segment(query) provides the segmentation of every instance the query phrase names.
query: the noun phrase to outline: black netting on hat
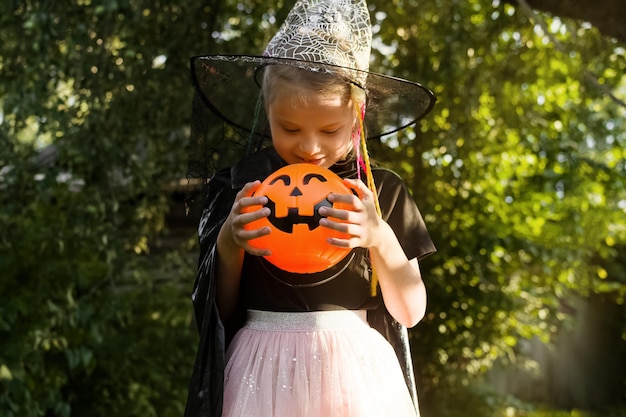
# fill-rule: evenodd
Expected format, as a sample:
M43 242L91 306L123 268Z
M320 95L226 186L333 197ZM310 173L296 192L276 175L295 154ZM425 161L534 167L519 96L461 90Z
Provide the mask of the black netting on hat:
M202 202L204 187L210 178L217 170L235 165L239 160L247 154L254 153L269 144L268 126L265 120L259 121L256 133L241 128L228 123L206 104L206 103L197 92L193 98L190 136L188 148L188 160L187 177L190 189L186 203L188 208L194 207ZM254 118L254 113L249 115Z
M361 71L349 68L291 59L237 55L233 56L213 55L193 57L191 63L193 82L201 98L214 113L233 126L248 131L259 131L256 127L266 121L263 104L259 105L261 74L262 70L269 65L286 65L312 71L329 73L343 78L356 85L363 86L358 80L366 79L367 106L365 116L366 130L369 138L378 137L396 132L414 123L430 111L434 105L435 97L431 91L417 83L381 74Z

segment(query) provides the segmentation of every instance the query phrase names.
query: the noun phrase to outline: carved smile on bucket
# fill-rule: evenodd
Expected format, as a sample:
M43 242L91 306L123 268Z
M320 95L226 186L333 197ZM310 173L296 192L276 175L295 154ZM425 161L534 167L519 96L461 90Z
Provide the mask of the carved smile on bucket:
M319 215L319 208L325 206L331 208L333 204L326 198L313 206L313 215L300 215L297 207L288 208L287 216L279 218L275 216L275 202L268 198L268 203L265 205L270 209L271 213L268 217L268 221L277 229L286 233L293 233L293 227L297 224L306 224L310 232L319 226L319 221L323 216ZM297 187L293 191L299 191Z

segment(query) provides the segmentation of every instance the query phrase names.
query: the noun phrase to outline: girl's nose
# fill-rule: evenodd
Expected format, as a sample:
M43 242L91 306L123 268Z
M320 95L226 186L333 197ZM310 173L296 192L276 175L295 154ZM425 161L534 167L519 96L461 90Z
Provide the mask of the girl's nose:
M306 154L312 155L320 151L320 147L319 142L315 136L308 136L302 138L299 145L301 151Z

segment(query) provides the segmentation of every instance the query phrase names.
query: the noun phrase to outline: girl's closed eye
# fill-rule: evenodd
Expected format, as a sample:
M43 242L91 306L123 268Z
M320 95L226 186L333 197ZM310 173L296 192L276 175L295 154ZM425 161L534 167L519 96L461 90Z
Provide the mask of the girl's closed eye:
M340 133L344 130L344 126L342 125L331 125L326 127L325 127L320 130L322 134L332 135Z
M290 133L295 133L299 132L300 129L296 128L288 127L286 126L282 126L282 128L285 132Z

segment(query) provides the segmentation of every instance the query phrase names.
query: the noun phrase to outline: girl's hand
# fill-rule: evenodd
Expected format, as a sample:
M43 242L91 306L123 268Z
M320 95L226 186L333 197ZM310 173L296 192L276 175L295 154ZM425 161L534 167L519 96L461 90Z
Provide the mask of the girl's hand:
M355 179L343 179L347 186L357 192L358 197L352 194L338 194L332 193L328 195L329 202L347 204L351 209L341 209L325 207L320 207L319 214L326 217L320 220L320 225L339 232L348 234L352 237L346 239L330 238L329 243L336 246L353 248L358 247L368 248L376 246L380 230L385 223L377 214L373 194L361 180ZM339 220L341 221L330 220L328 216Z
M259 256L266 256L270 254L270 251L266 249L257 249L249 245L248 241L270 233L270 227L263 227L259 229L250 230L243 227L248 224L256 220L266 217L270 214L270 209L266 207L253 211L244 211L249 207L257 205L264 206L268 201L266 196L252 196L253 192L261 185L259 180L249 183L247 183L237 195L230 212L219 234L225 233L224 237L232 245L236 245L252 255Z
M395 319L407 327L412 327L424 317L426 306L426 291L421 276L417 259L408 260L392 228L377 214L373 194L361 180L347 180L343 181L359 195L329 194L328 201L346 204L349 209L338 209L323 207L319 210L320 215L336 218L340 221L325 218L320 220L320 225L350 235L348 239L329 238L329 244L344 247L361 247L368 248L373 268L376 270L381 291L386 308Z

